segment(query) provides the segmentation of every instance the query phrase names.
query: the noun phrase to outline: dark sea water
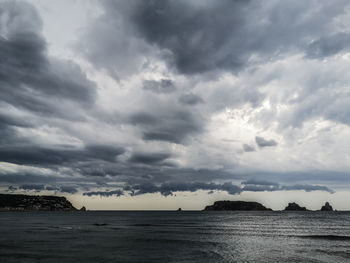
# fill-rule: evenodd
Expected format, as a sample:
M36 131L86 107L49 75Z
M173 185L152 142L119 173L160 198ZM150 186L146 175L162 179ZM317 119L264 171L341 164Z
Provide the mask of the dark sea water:
M350 262L350 213L345 212L219 212L207 211L209 212L0 212L0 262L163 262Z

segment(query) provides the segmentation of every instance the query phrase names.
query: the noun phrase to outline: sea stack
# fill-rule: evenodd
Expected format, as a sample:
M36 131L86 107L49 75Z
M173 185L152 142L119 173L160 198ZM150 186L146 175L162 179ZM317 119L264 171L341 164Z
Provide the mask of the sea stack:
M333 211L333 209L331 205L330 206L329 202L326 202L324 206L323 205L320 211Z
M294 203L289 203L287 207L283 210L286 211L309 211L305 208L307 207L302 207L297 204L298 203L292 202Z
M268 208L257 202L234 201L233 201L217 201L213 204L214 205L206 206L204 210L207 211L272 211L272 209Z

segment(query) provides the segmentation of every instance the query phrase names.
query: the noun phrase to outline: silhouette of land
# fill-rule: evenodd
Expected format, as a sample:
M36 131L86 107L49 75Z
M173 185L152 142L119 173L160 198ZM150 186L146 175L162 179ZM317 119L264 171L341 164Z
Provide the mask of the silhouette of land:
M52 196L35 196L31 195L9 194L0 194L0 211L74 211L78 210L64 197Z
M272 209L268 208L267 208L263 205L257 202L235 201L230 201L227 200L223 201L217 201L212 205L206 206L204 210L207 211L273 211ZM296 203L294 202L288 204L286 208L282 211L312 211L305 208L307 207L302 207ZM316 211L334 211L331 205L330 205L327 201L323 207L319 210Z
M213 204L214 205L206 206L204 210L207 211L272 211L272 209L268 208L257 202L234 201L233 201L217 201Z
M55 196L47 196L15 194L0 194L0 211L87 211L84 206L79 210L72 205L65 197ZM223 201L216 201L213 205L209 205L204 208L205 211L274 211L257 202L237 201L231 201L225 200ZM282 211L310 211L306 207L302 207L294 202L287 205L287 207ZM327 202L318 211L334 211L331 205ZM180 207L177 211L183 211Z

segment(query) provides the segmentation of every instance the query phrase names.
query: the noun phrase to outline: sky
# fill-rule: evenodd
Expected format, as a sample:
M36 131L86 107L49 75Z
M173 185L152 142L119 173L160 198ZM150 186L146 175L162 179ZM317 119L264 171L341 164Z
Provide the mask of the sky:
M323 1L283 0L254 1L246 0L177 0L128 1L88 0L44 0L10 1L0 0L0 193L65 195L77 206L85 205L88 209L115 210L201 209L217 200L243 200L258 201L274 209L283 209L288 202L296 201L312 209L318 209L327 200L337 209L350 209L350 135L350 3L346 0Z

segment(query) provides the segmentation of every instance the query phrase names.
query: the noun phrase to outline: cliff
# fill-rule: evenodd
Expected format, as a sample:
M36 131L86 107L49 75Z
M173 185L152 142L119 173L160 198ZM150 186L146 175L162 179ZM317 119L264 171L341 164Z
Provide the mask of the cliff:
M36 196L28 195L6 194L0 194L0 211L74 211L78 210L64 197L52 196Z
M296 203L292 202L294 203L289 203L287 207L283 210L286 211L309 211L305 208L307 207L301 207Z
M209 211L273 211L269 208L267 208L261 204L257 202L234 201L216 201L213 205L207 206L206 206L204 210Z

